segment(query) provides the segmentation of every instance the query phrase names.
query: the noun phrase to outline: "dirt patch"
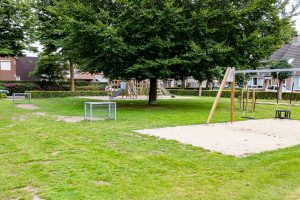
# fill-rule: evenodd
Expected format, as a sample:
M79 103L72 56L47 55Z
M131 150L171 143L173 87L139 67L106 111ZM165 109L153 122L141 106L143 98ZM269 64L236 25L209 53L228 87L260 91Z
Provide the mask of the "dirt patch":
M96 184L100 186L112 185L111 184L111 183L103 180L100 180L96 181Z
M48 114L44 112L37 112L33 114L36 114L34 115L41 116L47 116Z
M39 107L35 105L29 104L17 104L16 107L19 108L33 110L39 109Z
M265 119L263 120L251 120L232 123L222 123L207 125L197 125L187 126L171 127L155 129L137 130L138 133L150 135L165 139L175 140L182 143L200 147L209 150L222 153L223 154L237 156L245 156L278 149L294 146L300 144L300 121L294 120L283 120Z
M84 121L84 117L72 116L55 116L57 117L57 121L61 121L69 123L77 123L83 121Z
M33 200L42 200L38 195L38 191L39 193L38 189L31 186L30 186L23 188L24 190L30 192L33 196Z

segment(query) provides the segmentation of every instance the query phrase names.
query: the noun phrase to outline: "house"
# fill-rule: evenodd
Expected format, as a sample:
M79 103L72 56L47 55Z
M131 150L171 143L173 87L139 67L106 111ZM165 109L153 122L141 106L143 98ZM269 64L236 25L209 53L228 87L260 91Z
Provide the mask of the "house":
M0 81L36 81L39 79L35 77L30 75L31 73L35 68L36 67L38 58L36 57L0 57ZM82 72L79 70L75 69L75 72L74 77L75 81L97 82L104 83L108 83L108 79L106 79L102 73L97 74L93 74ZM67 72L66 79L67 80L71 79L70 78L69 72Z
M29 76L30 73L36 66L37 57L17 57L19 58L11 57L0 57L0 80L3 81L16 81L20 80L24 81L31 80L37 80L36 78Z
M16 80L16 59L12 57L0 57L0 80L3 81L12 81Z
M18 57L16 60L16 80L29 81L35 81L39 80L35 77L30 75L31 72L35 69L38 58L36 57Z
M284 59L288 61L293 67L294 68L300 68L300 35L295 35L292 40L291 44L287 44L273 53L270 58L270 61L278 61ZM249 79L248 84L249 88L256 88L264 90L268 85L277 85L277 80L272 78L270 74L257 74ZM300 73L297 73L285 80L283 80L283 84L287 89L291 89L294 82L294 90L300 90Z
M108 83L109 81L108 79L104 77L103 73L91 74L92 73L81 72L80 70L76 69L74 71L74 77L75 81L79 81L94 82L104 83ZM70 80L70 74L68 71L67 74L65 78L68 80Z

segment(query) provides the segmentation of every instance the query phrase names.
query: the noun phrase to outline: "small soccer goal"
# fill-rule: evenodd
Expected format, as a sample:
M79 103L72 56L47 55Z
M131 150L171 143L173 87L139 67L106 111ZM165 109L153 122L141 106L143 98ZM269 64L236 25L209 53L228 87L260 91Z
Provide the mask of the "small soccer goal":
M12 99L14 105L17 104L31 104L31 93L13 93L12 98Z
M94 121L103 120L112 120L116 121L116 110L117 110L115 102L85 102L84 107L84 120Z

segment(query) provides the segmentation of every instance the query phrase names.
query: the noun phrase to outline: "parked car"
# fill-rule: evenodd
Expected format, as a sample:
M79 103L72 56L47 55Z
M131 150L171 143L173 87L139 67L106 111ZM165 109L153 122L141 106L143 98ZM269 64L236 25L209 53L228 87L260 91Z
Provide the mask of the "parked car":
M277 92L278 88L278 86L276 85L270 85L266 87L265 91L272 92ZM291 90L284 86L282 86L282 92L291 92Z
M3 93L8 95L9 93L9 91L7 90L0 90L0 93Z

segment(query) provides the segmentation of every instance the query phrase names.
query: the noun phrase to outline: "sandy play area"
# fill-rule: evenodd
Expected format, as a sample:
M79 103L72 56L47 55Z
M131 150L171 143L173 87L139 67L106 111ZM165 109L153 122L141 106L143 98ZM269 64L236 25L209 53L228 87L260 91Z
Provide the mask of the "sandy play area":
M294 146L300 144L300 121L292 120L286 120L265 119L261 120L251 120L232 123L222 123L207 125L197 125L173 127L139 130L135 132L155 136L165 139L175 140L181 143L188 144L206 149L212 151L219 152L223 154L237 156L237 157L260 153L265 151L269 151Z

